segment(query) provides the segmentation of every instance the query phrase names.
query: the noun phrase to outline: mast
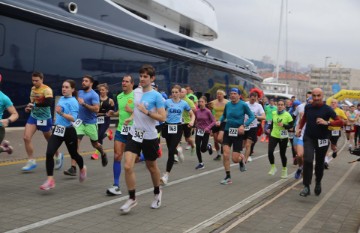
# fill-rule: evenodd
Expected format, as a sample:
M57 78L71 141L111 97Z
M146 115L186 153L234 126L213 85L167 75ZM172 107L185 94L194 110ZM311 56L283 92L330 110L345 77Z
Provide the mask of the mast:
M283 13L283 8L284 0L281 0L281 4L280 19L279 31L278 40L277 50L276 67L276 81L278 84L279 74L279 57L280 47L281 35L282 29Z

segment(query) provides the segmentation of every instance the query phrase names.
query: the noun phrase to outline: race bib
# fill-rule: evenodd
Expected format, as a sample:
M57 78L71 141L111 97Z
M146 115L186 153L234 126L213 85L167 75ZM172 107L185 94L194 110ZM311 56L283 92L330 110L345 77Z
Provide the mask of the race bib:
M123 135L128 135L129 132L131 128L131 126L125 125L123 125L120 133Z
M340 135L340 131L338 130L332 130L331 133L332 136L339 136Z
M345 128L345 130L350 131L351 130L351 126L349 125L348 124Z
M287 130L281 130L280 133L280 137L283 138L288 138L289 137L288 132Z
M229 128L229 136L232 137L237 137L238 135L238 128Z
M201 129L197 129L197 135L201 137L203 137L205 132L205 130Z
M76 121L72 123L75 128L79 127L82 123L82 120L81 119L77 119Z
M289 132L288 136L289 135L288 137L291 139L293 139L295 135L295 133L293 132Z
M65 132L66 128L65 126L57 125L56 124L53 134L60 137L64 137Z
M328 139L318 139L318 146L321 147L328 146Z
M97 124L104 124L105 122L105 117L103 116L99 116L101 117L97 117Z
M177 125L168 125L168 134L176 134L178 132L178 128Z
M47 126L47 120L37 120L37 126Z
M136 129L135 128L135 132L132 138L134 141L141 143L143 142L143 139L145 131L144 130Z
M249 131L250 130L250 126L245 126L244 129L245 131Z

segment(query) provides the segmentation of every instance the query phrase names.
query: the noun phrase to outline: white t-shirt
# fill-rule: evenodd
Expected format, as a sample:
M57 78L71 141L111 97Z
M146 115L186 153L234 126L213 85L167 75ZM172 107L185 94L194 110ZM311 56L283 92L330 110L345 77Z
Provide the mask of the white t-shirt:
M293 113L293 114L296 118L295 125L298 125L300 120L299 117L300 119L300 113L303 113L306 105L306 103L301 103L303 104L298 105L294 112Z
M256 128L258 124L258 120L257 120L256 116L260 116L265 113L263 108L262 105L256 102L253 104L252 105L249 101L245 103L249 106L250 109L253 113L255 117L255 120L250 124L250 128ZM245 119L244 122L247 121L248 117L249 116L245 115Z

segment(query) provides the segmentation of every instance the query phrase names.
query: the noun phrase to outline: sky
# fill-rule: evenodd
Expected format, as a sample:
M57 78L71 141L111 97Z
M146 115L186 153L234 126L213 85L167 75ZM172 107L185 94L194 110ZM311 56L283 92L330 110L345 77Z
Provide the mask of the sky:
M285 64L286 56L285 6L287 1L287 20L288 50L287 61L298 62L301 67L306 67L310 65L321 68L332 63L339 63L342 67L360 69L360 0L284 0L284 14L279 54L279 65ZM276 65L279 32L281 0L206 0L214 6L218 22L218 39L208 44L232 53L249 59L262 60L263 56L270 56Z

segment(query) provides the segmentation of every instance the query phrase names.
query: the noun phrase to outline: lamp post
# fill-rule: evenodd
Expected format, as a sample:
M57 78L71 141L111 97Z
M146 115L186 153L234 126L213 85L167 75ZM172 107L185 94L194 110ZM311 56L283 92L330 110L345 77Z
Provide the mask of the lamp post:
M332 58L329 56L327 56L325 57L324 68L327 68L327 59Z

